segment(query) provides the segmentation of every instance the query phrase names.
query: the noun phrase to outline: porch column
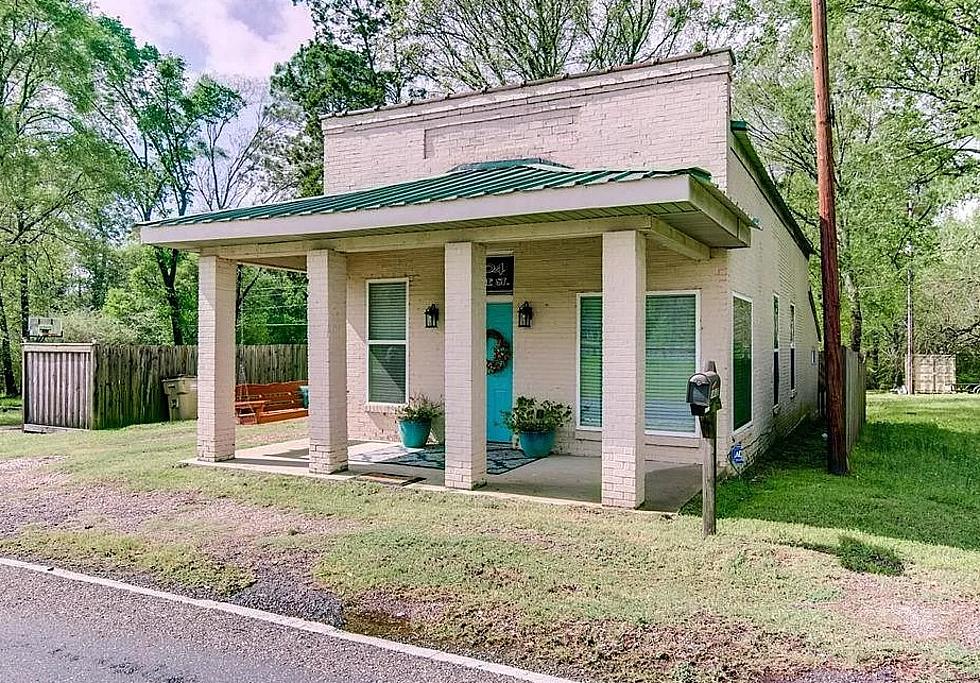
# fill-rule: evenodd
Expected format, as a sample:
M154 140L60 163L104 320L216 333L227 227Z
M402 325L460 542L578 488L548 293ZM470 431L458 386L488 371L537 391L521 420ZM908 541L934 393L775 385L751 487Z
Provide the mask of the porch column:
M485 246L473 243L446 243L445 251L445 486L450 488L471 489L486 483L486 343Z
M330 250L314 250L307 253L308 298L309 448L310 472L329 473L346 469L348 460L347 391L347 341L346 337L347 291L346 255Z
M235 370L236 356L235 317L237 266L235 262L212 256L201 256L199 260L198 337L198 399L197 456L199 460L215 462L233 459L235 452Z
M645 238L637 231L604 232L602 243L603 324L602 418L602 504L635 509L645 498L644 482L645 470L643 452L644 430L645 356L645 310L646 264Z

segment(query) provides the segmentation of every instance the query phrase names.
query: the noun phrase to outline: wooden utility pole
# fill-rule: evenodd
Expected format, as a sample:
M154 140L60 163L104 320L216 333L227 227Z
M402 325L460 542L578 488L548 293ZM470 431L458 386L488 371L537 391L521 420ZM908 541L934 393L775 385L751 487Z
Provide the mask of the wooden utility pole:
M826 0L812 0L812 21L817 160L824 327L827 401L828 443L828 469L831 473L842 475L849 471L844 432L843 362L840 321L840 289L835 202L835 187L829 73Z

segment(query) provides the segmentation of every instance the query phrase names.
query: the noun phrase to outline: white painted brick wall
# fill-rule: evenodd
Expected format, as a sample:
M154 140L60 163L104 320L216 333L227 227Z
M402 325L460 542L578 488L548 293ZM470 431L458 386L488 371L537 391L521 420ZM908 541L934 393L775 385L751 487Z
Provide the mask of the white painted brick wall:
M320 473L335 472L346 468L348 452L347 391L347 256L330 250L318 250L307 253L308 288L309 420L309 439L310 471Z
M212 256L201 256L199 260L198 335L198 398L197 459L208 461L219 461L231 459L235 451L235 358L236 350L235 327L235 309L237 268L235 263Z
M485 246L468 243L450 243L445 246L445 290L446 298L445 321L445 485L450 488L472 489L486 482L486 378L485 351L486 308L485 285Z
M442 101L436 101L325 120L325 191L338 192L392 183L443 173L458 164L511 158L540 157L578 168L651 168L666 170L699 165L712 173L714 181L724 189L728 167L725 160L730 113L729 100L732 60L727 51L678 61Z
M811 362L811 353L819 348L817 329L809 301L808 263L788 231L764 197L746 168L739 159L733 146L729 152L729 193L748 214L758 220L760 229L754 230L752 249L728 251L727 258L731 289L751 298L753 303L753 407L751 424L735 433L735 441L741 442L750 458L759 456L770 443L817 410L817 366ZM780 296L780 405L773 411L773 328L772 301L774 292ZM796 355L797 383L795 395L790 389L789 339L790 303L796 306ZM719 422L720 444L731 444L731 412L725 411ZM731 405L730 385L725 392L725 404ZM727 317L731 319L731 309L728 301Z
M644 500L645 465L642 450L644 437L645 337L646 258L645 238L636 231L606 232L602 237L603 328L602 333L602 475L601 498L604 505L631 508L638 507Z

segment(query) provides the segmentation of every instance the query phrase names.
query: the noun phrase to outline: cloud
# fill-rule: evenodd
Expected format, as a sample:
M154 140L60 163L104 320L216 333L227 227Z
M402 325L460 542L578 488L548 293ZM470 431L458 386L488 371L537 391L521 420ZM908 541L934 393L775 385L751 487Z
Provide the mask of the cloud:
M251 78L269 78L276 63L287 60L301 44L313 36L314 30L308 9L303 6L297 7L285 0L95 0L96 9L104 14L117 17L132 30L138 40L156 45L161 51L181 54L193 71Z

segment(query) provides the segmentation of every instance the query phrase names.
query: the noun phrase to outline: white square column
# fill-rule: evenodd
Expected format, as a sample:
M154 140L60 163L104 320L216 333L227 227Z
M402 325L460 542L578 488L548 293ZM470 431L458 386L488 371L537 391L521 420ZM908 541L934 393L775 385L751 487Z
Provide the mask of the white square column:
M347 388L347 271L346 256L331 250L314 250L307 253L308 297L309 448L309 471L317 473L329 473L346 469L348 459Z
M445 486L449 488L471 489L486 483L486 271L485 246L473 243L446 243L445 251Z
M215 462L233 459L235 452L235 433L236 425L235 410L236 356L235 319L237 266L235 262L211 256L200 256L199 261L198 336L198 399L197 456L199 460Z
M645 238L637 231L604 232L602 242L603 329L602 355L602 503L609 506L635 508L641 505L645 496L645 468L643 452L644 434L646 249Z

